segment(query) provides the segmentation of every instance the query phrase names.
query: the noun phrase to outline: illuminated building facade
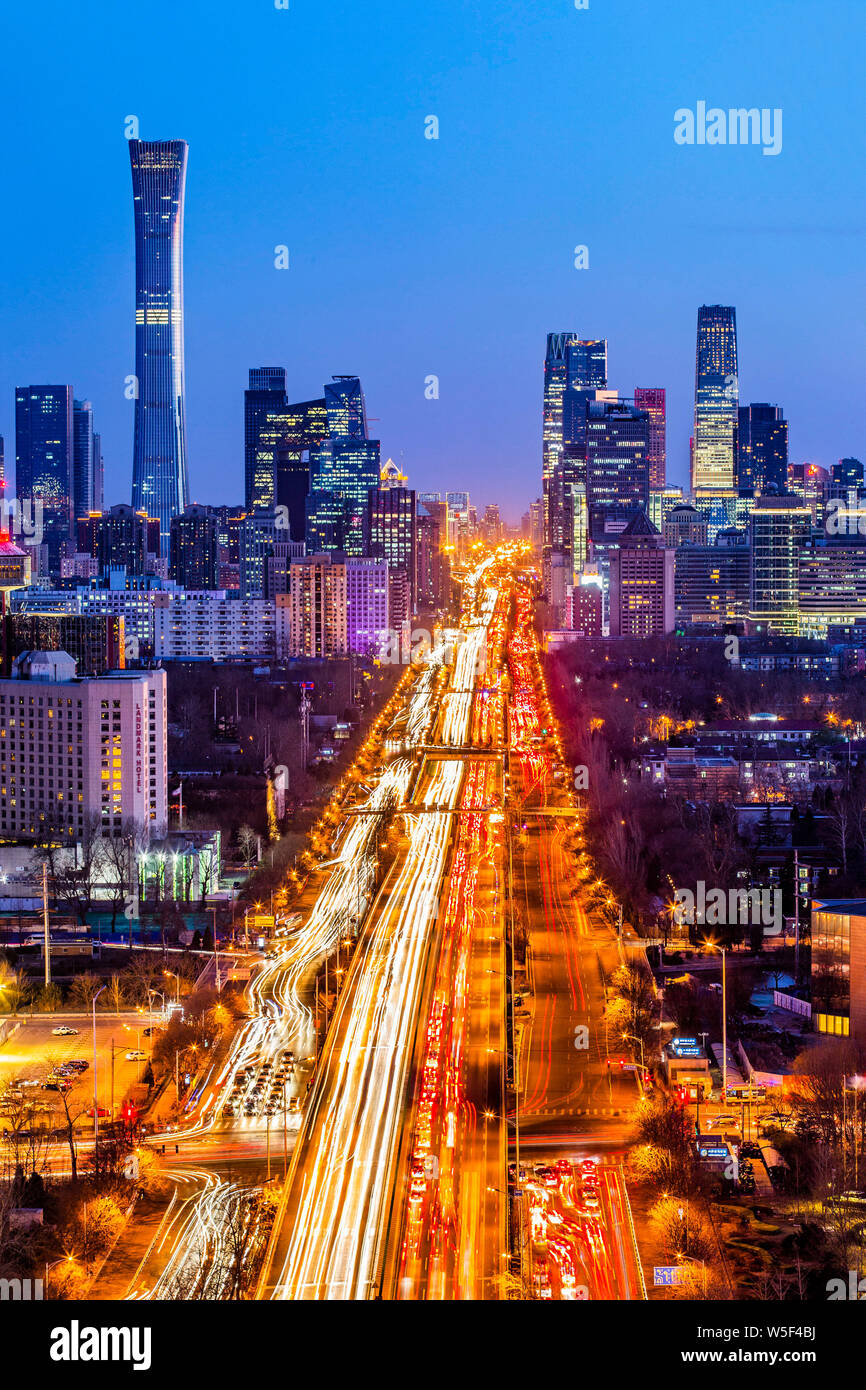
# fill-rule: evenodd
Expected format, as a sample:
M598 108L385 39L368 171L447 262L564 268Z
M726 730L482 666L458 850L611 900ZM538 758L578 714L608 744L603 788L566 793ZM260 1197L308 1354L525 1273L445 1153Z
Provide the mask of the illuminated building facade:
M788 423L784 418L781 407L762 403L752 404L738 408L737 463L737 487L742 496L758 495L773 489L784 493L788 484Z
M273 505L275 498L273 451L261 448L261 433L270 415L274 415L288 405L285 368L263 367L249 370L249 385L244 394L244 465L245 505L248 510Z
M56 565L61 542L70 536L72 521L73 453L74 428L72 387L67 385L33 385L16 388L16 493L24 516L28 518L28 531L37 525L41 508L42 539L48 545L50 562Z
M609 630L612 637L643 637L662 636L673 631L675 624L674 589L674 551L664 545L664 541L645 513L637 512L621 534L609 557Z
M129 140L134 200L136 268L135 289L135 411L132 506L158 518L164 547L168 547L170 518L182 512L188 500L184 399L183 218L188 145L184 141L145 142Z
M79 840L94 822L104 835L119 836L134 822L154 837L164 834L167 821L166 672L116 671L94 679L77 677L74 659L64 651L29 651L16 659L10 680L0 680L0 835L10 837L42 835L48 828L64 839Z
M698 309L697 330L694 432L692 458L692 494L732 492L735 488L736 450L738 415L738 370L736 312L732 306L704 305Z
M636 387L634 393L634 404L637 409L645 411L649 418L648 450L649 480L651 489L664 489L666 479L666 390L661 387Z
M799 568L801 552L809 538L811 527L811 512L805 501L792 494L762 496L755 503L750 520L751 568L750 599L750 618L781 634L798 635L800 629L799 606Z

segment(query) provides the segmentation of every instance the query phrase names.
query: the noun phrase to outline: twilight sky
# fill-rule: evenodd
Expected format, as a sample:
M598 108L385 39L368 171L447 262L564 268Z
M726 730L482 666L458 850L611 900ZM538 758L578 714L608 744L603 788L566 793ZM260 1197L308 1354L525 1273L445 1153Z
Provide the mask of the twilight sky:
M142 139L186 138L190 145L185 224L186 400L191 493L198 502L242 501L242 394L251 365L285 365L292 400L313 397L333 372L361 375L374 432L420 490L466 486L479 506L496 500L514 521L540 491L542 358L548 329L609 339L610 384L628 395L636 384L668 387L668 480L686 484L697 305L733 302L738 313L741 399L782 403L790 422L791 457L828 464L844 454L866 456L864 290L866 91L861 77L866 7L860 0L596 0L580 12L571 0L292 0L284 11L268 0L148 0L147 4L46 0L4 15L0 117L5 136L5 213L0 226L0 423L12 473L15 385L66 381L92 402L106 460L106 503L130 499L133 410L122 385L134 368L132 192L123 121L136 114ZM783 108L783 151L769 158L758 147L675 145L674 111L711 106ZM572 267L576 244L589 246L589 270ZM274 247L289 246L290 269L274 269ZM439 376L439 400L425 400L425 377ZM426 116L439 119L439 141L424 139Z

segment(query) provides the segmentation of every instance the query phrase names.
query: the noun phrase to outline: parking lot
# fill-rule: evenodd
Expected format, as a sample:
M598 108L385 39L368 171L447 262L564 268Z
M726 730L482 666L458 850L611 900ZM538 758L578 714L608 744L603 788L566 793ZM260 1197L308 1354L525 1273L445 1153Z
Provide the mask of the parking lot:
M56 1015L24 1020L0 1048L0 1092L4 1092L16 1082L24 1083L12 1089L44 1115L62 1113L59 1092L44 1088L44 1083L54 1068L74 1060L87 1063L87 1068L71 1074L70 1110L81 1128L93 1124L94 1054L92 1021L89 1017ZM118 1015L97 1015L95 1071L100 1117L106 1119L117 1115L129 1087L140 1080L147 1064L146 1058L127 1061L126 1053L139 1050L149 1056L153 1039L144 1036L144 1029L151 1025L152 1020L139 1014L122 1013ZM21 1103L14 1101L0 1117L0 1128L11 1129L21 1122ZM53 1029L68 1027L78 1031L68 1036L55 1036Z

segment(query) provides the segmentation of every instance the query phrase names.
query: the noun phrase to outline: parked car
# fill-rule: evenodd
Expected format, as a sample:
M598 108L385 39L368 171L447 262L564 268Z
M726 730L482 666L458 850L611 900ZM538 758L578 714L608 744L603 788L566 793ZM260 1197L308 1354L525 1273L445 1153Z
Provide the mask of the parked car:
M51 1033L55 1036L73 1036L78 1034L78 1029L72 1027L67 1025L63 1025L53 1028Z

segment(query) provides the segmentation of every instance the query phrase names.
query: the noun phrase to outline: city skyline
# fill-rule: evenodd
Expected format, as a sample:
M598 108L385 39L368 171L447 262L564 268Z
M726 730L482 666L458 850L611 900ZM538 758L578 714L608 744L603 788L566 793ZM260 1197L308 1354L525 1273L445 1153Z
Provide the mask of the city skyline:
M395 9L385 50L371 54L361 18L346 14L330 39L328 65L316 55L319 21L301 10L242 18L219 5L220 34L195 30L195 47L213 77L213 95L195 83L187 93L152 60L156 39L120 15L117 42L128 34L131 72L112 74L75 109L75 129L93 150L84 182L54 139L68 56L95 38L87 23L40 44L47 73L39 113L14 72L7 95L27 117L32 153L24 174L24 216L5 228L8 259L37 291L25 309L6 305L0 431L11 437L11 389L23 382L73 382L77 398L92 400L106 462L106 500L127 499L133 425L122 383L134 368L129 316L133 276L124 133L127 114L136 113L142 139L184 138L191 146L186 225L187 430L192 501L234 502L242 497L243 421L237 402L250 366L271 361L287 367L290 399L309 400L330 372L357 371L364 382L384 447L422 487L457 486L471 463L482 500L496 500L515 520L536 494L534 416L544 335L561 322L609 341L611 384L655 383L668 389L668 480L686 486L693 388L693 316L697 303L735 303L739 311L742 398L781 404L791 419L791 457L822 463L864 452L855 402L861 354L854 317L834 314L844 278L850 304L863 278L854 251L861 197L848 178L846 129L856 129L862 102L835 50L803 43L811 32L808 8L789 6L791 26L780 32L768 15L736 2L712 52L691 47L710 8L699 4L686 20L661 13L631 16L634 51L621 51L616 24L550 2L531 13L501 12L500 62L484 75L471 62L481 22L446 3L441 32L425 36L425 52L405 74L389 58L402 47L412 52L412 20ZM786 105L785 149L771 161L745 150L677 147L672 116L685 98L678 60L688 51L694 92L753 102L766 82L761 46L780 45L766 106ZM300 56L297 87L278 111L266 96L250 92L240 124L223 104L232 45L243 61L263 65L256 87L267 93L288 51ZM630 151L631 196L654 207L638 229L605 191L608 149ZM567 75L574 91L545 141L556 181L533 169L539 99ZM328 175L342 165L360 121L373 178L344 197ZM836 210L824 219L806 212L817 169ZM441 81L446 52L474 79L467 85ZM624 95L634 81L650 84L641 120ZM497 195L512 177L525 187L519 211ZM55 189L69 210L56 251ZM10 22L25 47L33 22L20 14ZM569 155L569 131L582 130L581 163ZM179 42L192 41L191 17L175 17ZM427 113L438 113L439 141L424 139ZM849 32L860 32L864 15L845 4ZM589 247L589 270L573 268L577 244ZM288 246L289 270L275 270L275 246ZM425 399L424 381L439 376L439 400ZM354 61L358 50L369 58L359 90ZM760 217L739 218L730 208L760 205ZM737 30L747 21L756 43L740 45ZM809 398L814 377L822 380L823 406ZM291 26L291 48L285 52L278 25ZM825 140L831 120L844 135ZM497 207L493 222L475 204Z

